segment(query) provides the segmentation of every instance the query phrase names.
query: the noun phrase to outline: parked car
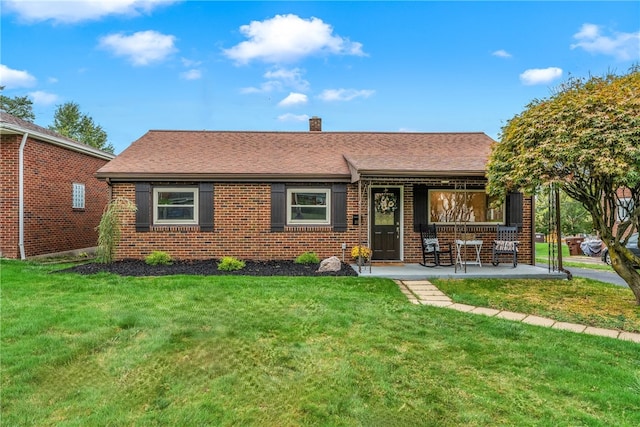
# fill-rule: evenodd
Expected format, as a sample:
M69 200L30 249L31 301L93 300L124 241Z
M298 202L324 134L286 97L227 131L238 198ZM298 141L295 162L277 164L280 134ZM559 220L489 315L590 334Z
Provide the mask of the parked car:
M627 250L628 249L637 256L640 257L640 248L638 247L638 243L639 233L633 233L630 237L626 246ZM609 254L608 248L604 248L601 257L602 261L611 266L611 262Z

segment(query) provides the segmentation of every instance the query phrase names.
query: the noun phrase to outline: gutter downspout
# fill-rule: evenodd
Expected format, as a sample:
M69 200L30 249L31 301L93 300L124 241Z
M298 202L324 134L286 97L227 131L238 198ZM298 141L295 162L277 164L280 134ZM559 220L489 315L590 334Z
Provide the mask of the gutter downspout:
M18 244L20 253L21 261L26 259L24 244L24 148L25 148L28 136L28 132L25 132L22 139L19 149L19 240Z

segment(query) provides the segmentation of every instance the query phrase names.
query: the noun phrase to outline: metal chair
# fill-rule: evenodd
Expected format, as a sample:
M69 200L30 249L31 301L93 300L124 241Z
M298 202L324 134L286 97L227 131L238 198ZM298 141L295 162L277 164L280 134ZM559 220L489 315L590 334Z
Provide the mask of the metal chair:
M427 224L429 225L420 224L421 242L423 258L423 262L420 264L426 267L447 266L453 266L453 251L450 243L440 243L437 236L435 224ZM449 264L441 264L441 254L449 254ZM428 263L428 259L433 258L433 263Z

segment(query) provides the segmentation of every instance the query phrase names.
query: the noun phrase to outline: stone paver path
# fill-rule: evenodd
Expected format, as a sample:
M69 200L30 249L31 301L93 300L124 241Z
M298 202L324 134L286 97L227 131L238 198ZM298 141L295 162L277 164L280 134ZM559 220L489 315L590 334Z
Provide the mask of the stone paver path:
M483 315L521 322L533 325L547 327L575 332L620 339L640 343L640 333L622 332L615 330L604 329L571 323L556 321L552 319L526 314L481 307L477 307L465 304L455 303L428 280L395 280L404 295L408 298L411 303L416 304L444 307L464 312Z

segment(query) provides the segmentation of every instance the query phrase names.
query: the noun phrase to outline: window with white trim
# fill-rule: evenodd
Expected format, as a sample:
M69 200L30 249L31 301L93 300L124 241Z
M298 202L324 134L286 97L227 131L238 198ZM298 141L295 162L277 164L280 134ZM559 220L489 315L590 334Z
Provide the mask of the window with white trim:
M198 189L193 187L155 187L153 190L153 218L154 224L174 224L178 225L193 224L198 224Z
M489 197L484 190L459 190L439 189L437 190L429 190L428 202L429 222L437 224L448 224L465 222L479 224L501 224L505 222L505 212L504 205L497 208L490 207L494 199Z
M72 183L72 209L85 209L85 185L80 183Z
M621 222L629 220L631 216L631 213L634 209L634 203L632 198L621 198L618 200L617 215L617 221Z
M315 188L287 188L287 224L292 225L327 225L331 223L331 189Z

